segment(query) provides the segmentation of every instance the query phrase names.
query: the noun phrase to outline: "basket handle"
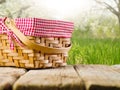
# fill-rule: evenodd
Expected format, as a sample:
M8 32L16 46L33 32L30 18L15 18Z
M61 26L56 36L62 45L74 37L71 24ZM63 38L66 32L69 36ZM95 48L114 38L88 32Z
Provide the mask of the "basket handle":
M5 20L5 24L7 27L8 28L12 31L13 31L13 32L22 42L24 44L30 48L35 50L40 51L44 53L52 54L53 53L64 53L69 51L71 47L71 44L69 47L65 48L53 48L39 45L31 41L21 32L20 31L17 27L14 21L14 20L8 18Z

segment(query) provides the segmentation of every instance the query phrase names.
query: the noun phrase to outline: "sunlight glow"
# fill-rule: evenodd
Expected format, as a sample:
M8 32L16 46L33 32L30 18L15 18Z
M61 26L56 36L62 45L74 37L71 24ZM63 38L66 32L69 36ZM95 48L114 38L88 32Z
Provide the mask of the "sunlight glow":
M73 13L83 12L90 9L93 4L92 0L34 0L37 6L41 6L41 5L47 9L53 11L51 12L55 12L56 13L55 17L56 15L56 18L60 19L64 17L69 15L73 15Z

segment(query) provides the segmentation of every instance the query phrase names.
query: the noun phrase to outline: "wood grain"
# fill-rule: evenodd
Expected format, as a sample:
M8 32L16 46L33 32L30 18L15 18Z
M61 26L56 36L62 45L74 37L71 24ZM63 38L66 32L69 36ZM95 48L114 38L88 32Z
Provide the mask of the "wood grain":
M120 72L120 63L119 65L115 65L111 66L112 68L118 72Z
M111 67L110 66L98 65L76 65L75 68L79 75L83 80L86 88L86 90L120 90L120 73L116 71Z
M22 75L26 72L24 69L13 68L7 67L0 67L0 90L12 90L12 87L15 81Z
M66 66L68 67L64 67L53 69L49 69L35 70L31 70L28 72L17 81L14 85L14 90L83 90L84 87L81 79L76 72L73 67L74 66Z

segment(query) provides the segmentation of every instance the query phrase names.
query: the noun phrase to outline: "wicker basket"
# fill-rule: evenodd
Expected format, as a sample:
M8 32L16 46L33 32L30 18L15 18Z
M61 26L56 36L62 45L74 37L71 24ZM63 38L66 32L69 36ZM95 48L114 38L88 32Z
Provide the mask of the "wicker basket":
M5 23L4 23L7 28L9 28L9 31L12 31L17 37L24 46L22 46L14 39L16 38L12 38L12 42L14 42L14 50L11 50L10 45L10 39L7 38L10 38L8 34L4 33L0 34L0 66L13 66L27 68L44 68L55 67L64 66L66 65L66 61L68 56L68 52L71 47L70 37L62 37L56 36L50 37L44 36L40 36L34 37L36 36L29 36L22 33L24 32L21 32L13 20L6 18L8 19L4 19ZM1 26L0 30L2 28L2 24ZM4 31L3 29L2 33Z

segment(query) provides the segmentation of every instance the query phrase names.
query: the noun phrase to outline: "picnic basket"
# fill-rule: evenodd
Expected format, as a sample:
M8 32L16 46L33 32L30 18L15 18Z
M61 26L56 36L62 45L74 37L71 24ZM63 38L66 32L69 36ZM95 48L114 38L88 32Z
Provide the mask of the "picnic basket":
M56 67L65 66L68 55L68 51L69 51L71 47L71 43L70 39L72 34L73 28L73 23L71 22L56 20L51 20L36 18L17 18L13 20L14 19L5 18L1 18L0 21L0 66L12 66L26 68L43 68Z

